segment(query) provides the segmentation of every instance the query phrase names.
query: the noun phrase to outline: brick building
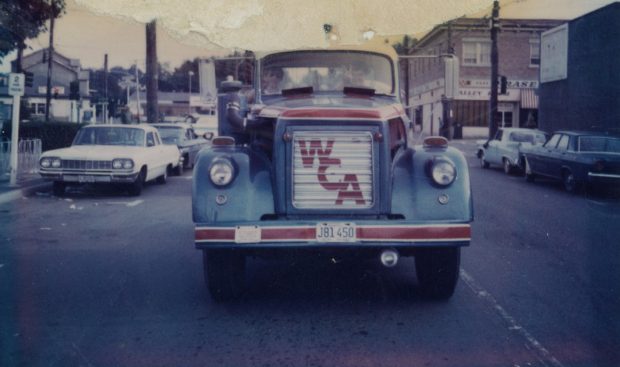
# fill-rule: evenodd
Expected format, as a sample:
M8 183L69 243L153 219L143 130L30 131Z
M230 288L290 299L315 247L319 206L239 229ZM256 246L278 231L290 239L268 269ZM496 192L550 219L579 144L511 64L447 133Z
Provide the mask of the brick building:
M489 107L491 65L490 61L491 43L488 19L459 18L436 27L423 37L416 46L409 60L409 106L413 121L426 133L439 134L448 121L463 126L463 136L487 136ZM501 29L498 35L499 75L507 79L507 93L499 96L497 116L500 126L514 127L537 126L538 97L536 91L539 85L540 45L540 33L561 24L562 20L512 19L500 19Z

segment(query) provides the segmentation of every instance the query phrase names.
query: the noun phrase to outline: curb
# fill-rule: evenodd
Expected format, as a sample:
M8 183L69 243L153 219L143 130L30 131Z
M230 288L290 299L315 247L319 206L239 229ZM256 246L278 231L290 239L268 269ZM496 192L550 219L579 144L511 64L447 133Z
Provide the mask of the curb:
M13 190L0 194L0 205L22 198L22 197L29 196L40 190L51 186L52 182L45 182L21 188L17 188Z

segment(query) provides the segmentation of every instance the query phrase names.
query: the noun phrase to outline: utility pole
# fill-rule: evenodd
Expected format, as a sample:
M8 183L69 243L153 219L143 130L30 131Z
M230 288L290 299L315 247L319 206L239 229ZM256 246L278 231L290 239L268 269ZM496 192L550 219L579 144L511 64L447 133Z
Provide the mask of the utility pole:
M46 102L45 121L49 122L50 109L51 101L51 85L52 69L54 50L54 27L56 14L55 13L55 0L50 0L50 34L49 38L48 59L47 85L46 96Z
M192 91L192 77L194 74L194 72L190 70L188 73L189 83L189 90L188 109L188 115L191 115L191 103L192 97L191 99Z
M490 83L491 93L489 107L489 115L488 119L489 123L489 135L488 139L491 140L495 135L498 129L498 122L496 118L498 107L498 90L497 86L498 80L498 62L499 64L497 41L497 37L500 25L499 22L499 4L498 0L494 0L491 19L491 27L490 31L491 39L491 78Z
M104 93L103 114L103 121L106 125L108 122L108 56L107 52L104 56Z
M146 24L146 75L147 79L146 83L147 91L147 123L155 123L159 121L158 104L158 98L157 94L158 88L158 75L156 41L156 19Z
M136 88L137 108L137 119L138 125L140 122L140 111L141 107L140 94L140 86L138 69L137 64L137 59L135 62L135 70Z

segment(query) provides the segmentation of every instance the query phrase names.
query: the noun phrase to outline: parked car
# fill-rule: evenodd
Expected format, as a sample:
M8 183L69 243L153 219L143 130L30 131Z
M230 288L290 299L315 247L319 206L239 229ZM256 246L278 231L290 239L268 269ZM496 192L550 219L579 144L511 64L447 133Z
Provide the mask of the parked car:
M217 115L213 114L214 115L199 115L195 116L195 120L192 124L194 130L198 136L205 136L205 134L209 134L213 137L218 136L218 119Z
M536 176L543 176L561 180L567 192L575 192L586 184L599 183L620 186L620 135L612 135L600 132L558 131L554 133L548 141L542 146L534 146L524 149L525 163L525 172L527 181L534 181Z
M459 278L461 248L470 244L473 208L467 162L460 151L450 146L444 137L427 137L421 145L413 147L407 141L408 118L399 98L398 58L393 48L387 47L290 51L267 54L257 60L254 93L241 93L243 85L240 81L223 81L218 92L218 119L220 136L199 153L193 177L192 205L196 248L202 251L205 279L213 300L220 301L238 297L244 286L246 256L275 257L296 252L305 255L329 254L331 258L373 258L386 267L396 266L401 256L414 256L419 292L430 298L446 300L452 296Z
M477 156L479 159L482 168L487 168L492 164L502 166L506 174L510 174L518 170L523 171L523 159L521 149L526 146L533 145L541 145L545 143L548 137L546 133L542 131L524 128L499 128L493 140L478 140Z
M39 172L42 177L53 182L53 191L55 195L60 196L64 194L67 185L76 185L90 183L125 184L131 195L140 195L145 182L155 180L162 184L166 183L167 176L181 164L181 154L176 146L162 144L157 128L144 124L138 125L92 125L81 128L77 133L71 147L44 152L39 161Z
M151 125L158 129L164 144L176 145L180 151L183 159L183 165L179 166L178 174L181 174L183 168L189 169L193 168L196 156L203 147L210 145L210 141L197 135L191 125L186 123L160 123Z

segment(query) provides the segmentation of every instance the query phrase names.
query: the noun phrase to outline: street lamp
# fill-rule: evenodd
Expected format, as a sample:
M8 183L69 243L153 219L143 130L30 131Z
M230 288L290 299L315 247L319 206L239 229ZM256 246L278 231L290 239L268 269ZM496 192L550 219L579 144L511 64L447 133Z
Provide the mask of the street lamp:
M192 84L192 77L194 74L194 72L190 70L188 73L189 84L188 111L188 115L191 115L191 102Z

